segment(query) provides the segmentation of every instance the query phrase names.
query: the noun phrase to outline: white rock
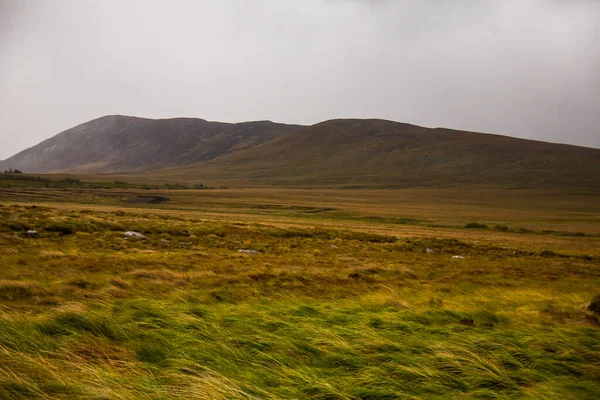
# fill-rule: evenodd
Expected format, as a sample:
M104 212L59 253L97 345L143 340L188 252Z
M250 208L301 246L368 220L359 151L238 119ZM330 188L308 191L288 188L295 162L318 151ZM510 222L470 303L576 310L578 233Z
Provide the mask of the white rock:
M339 247L333 244L331 246L332 249L336 249Z
M147 237L142 234L138 232L132 231L127 231L123 233L126 236L135 238L140 239L146 239Z
M240 249L239 251L238 249L238 252L248 254L259 254L259 252L255 250Z
M465 259L465 257L457 255L451 257L454 259Z
M37 231L33 230L29 230L26 232L26 236L30 238L40 238L40 234Z
M435 254L434 250L433 250L429 248L427 248L426 251L426 253L431 254Z

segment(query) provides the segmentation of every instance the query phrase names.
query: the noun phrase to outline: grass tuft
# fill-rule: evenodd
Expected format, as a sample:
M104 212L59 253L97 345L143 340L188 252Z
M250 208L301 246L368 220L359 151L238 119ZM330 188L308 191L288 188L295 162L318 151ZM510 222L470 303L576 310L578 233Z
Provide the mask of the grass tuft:
M38 283L29 281L20 281L0 280L0 299L13 301L32 298L33 297L44 295L47 293Z

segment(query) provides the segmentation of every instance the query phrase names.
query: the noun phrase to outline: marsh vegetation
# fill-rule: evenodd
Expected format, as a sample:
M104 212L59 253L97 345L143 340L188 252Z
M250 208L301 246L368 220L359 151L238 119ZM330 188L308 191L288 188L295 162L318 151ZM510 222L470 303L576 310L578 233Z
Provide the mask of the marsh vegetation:
M452 191L317 191L241 190L167 193L130 190L62 191L49 189L11 190L0 192L0 399L58 398L128 399L135 398L278 399L514 398L593 399L600 397L600 331L598 310L589 304L600 292L600 224L595 196L558 196L554 193L522 192L501 197L473 192L472 198ZM169 197L165 202L130 202L141 195ZM125 237L124 231L140 232L145 238ZM26 230L37 230L40 239L27 238ZM525 197L528 205L514 206Z

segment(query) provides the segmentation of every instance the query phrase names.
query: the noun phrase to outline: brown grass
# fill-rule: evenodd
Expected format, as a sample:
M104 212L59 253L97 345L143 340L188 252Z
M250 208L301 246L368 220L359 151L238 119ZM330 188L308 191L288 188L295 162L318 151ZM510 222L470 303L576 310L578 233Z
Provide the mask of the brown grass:
M11 300L27 299L40 296L45 296L47 292L39 283L30 281L22 281L0 280L0 299L7 300Z

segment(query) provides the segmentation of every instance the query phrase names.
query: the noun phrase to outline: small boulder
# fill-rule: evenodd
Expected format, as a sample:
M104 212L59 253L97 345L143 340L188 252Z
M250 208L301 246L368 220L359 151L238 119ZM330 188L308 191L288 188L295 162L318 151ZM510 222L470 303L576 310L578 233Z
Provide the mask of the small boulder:
M29 230L27 231L26 232L26 237L31 238L37 239L40 238L40 234L37 231L33 230Z
M331 244L331 248L333 249L337 249L339 247L334 244Z
M248 254L259 254L259 252L255 250L241 249L239 250L238 251L238 252Z
M465 259L465 257L458 255L454 255L456 256L452 256L452 259Z
M596 295L591 301L587 307L588 310L596 314L599 314L600 316L600 294L598 295Z
M148 238L144 235L138 232L132 231L127 231L123 233L126 237L130 237L138 239L146 239Z
M435 254L434 250L429 248L427 248L426 251L427 254Z

